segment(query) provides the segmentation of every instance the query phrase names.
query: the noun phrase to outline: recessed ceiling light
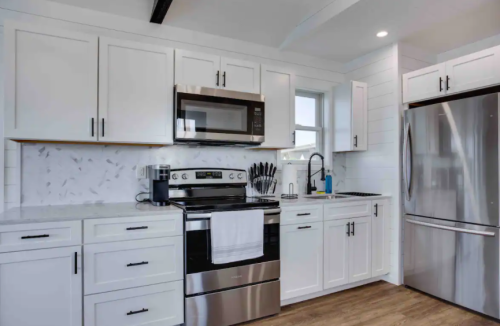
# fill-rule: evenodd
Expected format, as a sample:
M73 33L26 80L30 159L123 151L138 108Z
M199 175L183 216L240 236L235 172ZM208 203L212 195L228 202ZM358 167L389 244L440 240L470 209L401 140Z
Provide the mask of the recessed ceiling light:
M381 32L377 33L377 37L381 38L387 36L388 34L388 32L386 31L379 31Z

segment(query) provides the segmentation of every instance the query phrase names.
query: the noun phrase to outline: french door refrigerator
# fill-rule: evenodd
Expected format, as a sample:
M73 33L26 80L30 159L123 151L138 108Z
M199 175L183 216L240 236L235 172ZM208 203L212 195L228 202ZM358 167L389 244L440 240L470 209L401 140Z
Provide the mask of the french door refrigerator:
M404 209L404 283L408 286L440 298L493 317L500 318L499 313L499 262L499 151L499 88L461 96L457 96L410 105L404 117L403 173Z

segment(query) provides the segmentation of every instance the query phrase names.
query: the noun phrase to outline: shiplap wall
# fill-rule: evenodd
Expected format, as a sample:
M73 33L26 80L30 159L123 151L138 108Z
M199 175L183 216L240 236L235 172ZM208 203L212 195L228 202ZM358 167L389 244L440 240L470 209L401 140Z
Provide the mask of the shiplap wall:
M364 152L354 152L346 154L346 176L345 187L346 191L361 191L388 194L392 195L390 208L391 230L391 269L387 281L400 285L400 221L399 168L400 120L398 94L398 45L392 45L373 52L345 65L346 79L366 82L368 86L368 150Z

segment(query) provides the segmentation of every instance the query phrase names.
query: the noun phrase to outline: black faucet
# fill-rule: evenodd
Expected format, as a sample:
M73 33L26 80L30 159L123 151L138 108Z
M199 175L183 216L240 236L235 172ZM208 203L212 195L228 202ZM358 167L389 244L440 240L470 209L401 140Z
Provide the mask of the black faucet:
M305 192L309 195L312 193L311 188L312 188L311 183L311 177L318 173L319 172L321 172L321 181L325 181L324 161L324 158L320 153L316 152L310 156L308 164L307 184L307 192ZM316 155L320 157L322 162L322 166L320 170L311 175L311 161L314 156L316 156Z

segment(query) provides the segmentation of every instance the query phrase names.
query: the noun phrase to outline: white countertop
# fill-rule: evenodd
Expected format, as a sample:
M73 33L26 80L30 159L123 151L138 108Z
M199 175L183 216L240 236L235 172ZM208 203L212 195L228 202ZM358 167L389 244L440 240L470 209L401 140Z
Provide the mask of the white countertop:
M342 202L358 201L362 201L382 199L390 198L390 195L385 195L365 197L348 197L344 198L324 199L318 199L310 198L311 196L318 197L320 196L325 197L335 195L333 194L327 194L323 195L299 195L298 199L283 199L279 196L271 197L266 197L264 198L279 200L280 202L280 207L292 206L297 205L309 205L328 204Z
M62 221L70 221L97 218L106 218L123 217L142 216L176 214L181 214L182 210L172 205L164 207L160 207L154 206L148 203L138 203L133 202L129 203L90 204L76 205L40 206L13 208L1 214L0 215L0 225L47 222Z

